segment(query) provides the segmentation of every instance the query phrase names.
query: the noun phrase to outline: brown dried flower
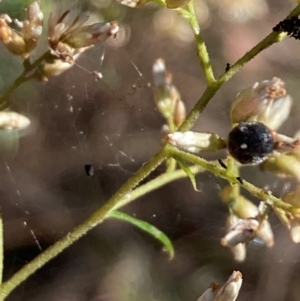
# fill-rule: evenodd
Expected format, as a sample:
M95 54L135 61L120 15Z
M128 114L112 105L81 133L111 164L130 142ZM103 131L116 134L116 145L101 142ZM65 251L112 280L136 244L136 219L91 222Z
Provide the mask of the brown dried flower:
M112 22L96 23L91 25L83 26L85 22L89 19L89 12L80 12L78 8L73 5L72 7L64 11L62 9L60 4L51 14L48 21L48 40L52 55L51 57L47 59L40 69L40 72L45 80L49 76L55 76L60 74L72 67L76 59L87 49L95 44L103 42L118 32L119 28L117 22Z
M104 23L97 23L86 26L82 26L89 18L88 12L80 12L79 9L73 6L65 11L62 11L61 6L58 6L56 10L50 14L48 22L48 41L51 48L56 56L66 61L73 61L73 56L80 52L85 48L92 46L98 43L103 42L111 36L113 36L118 32L119 28L118 24L116 22Z

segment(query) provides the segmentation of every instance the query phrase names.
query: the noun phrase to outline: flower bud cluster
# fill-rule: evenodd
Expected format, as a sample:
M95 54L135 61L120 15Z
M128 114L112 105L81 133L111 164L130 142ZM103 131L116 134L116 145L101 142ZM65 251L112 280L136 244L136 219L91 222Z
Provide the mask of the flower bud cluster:
M48 40L52 55L42 67L40 72L46 77L60 74L70 68L82 53L87 49L95 44L104 42L110 37L116 35L119 29L117 22L103 23L96 23L91 25L85 26L84 25L89 18L88 12L80 12L78 8L74 6L64 11L59 4L56 9L51 13L48 22Z
M17 20L15 22L20 28L20 30L15 30L8 25L13 22L8 15L0 15L0 38L8 50L12 53L16 55L22 56L24 59L28 58L29 54L37 45L40 37L42 33L43 19L43 14L41 10L37 1L36 1L27 7L25 20L21 22Z
M230 248L236 261L243 261L246 256L246 244L255 238L258 238L265 243L268 247L272 247L274 243L273 233L269 223L264 217L263 219L260 210L249 200L240 194L234 186L227 186L221 191L220 196L223 202L229 206L230 212L227 221L227 233L221 240L221 244Z
M39 68L39 72L44 79L50 76L55 76L60 74L73 66L76 59L88 48L98 43L102 43L112 36L115 36L119 29L117 22L109 22L97 23L90 25L84 25L89 18L88 12L80 12L78 8L74 5L67 10L63 10L61 6L61 1L50 15L48 21L48 41L51 53L46 59L44 63ZM9 24L13 22L8 15L0 15L0 39L11 53L21 56L25 59L28 59L30 52L35 49L38 44L42 32L43 20L43 14L36 0L26 8L26 17L24 21L14 21L21 30L14 30Z

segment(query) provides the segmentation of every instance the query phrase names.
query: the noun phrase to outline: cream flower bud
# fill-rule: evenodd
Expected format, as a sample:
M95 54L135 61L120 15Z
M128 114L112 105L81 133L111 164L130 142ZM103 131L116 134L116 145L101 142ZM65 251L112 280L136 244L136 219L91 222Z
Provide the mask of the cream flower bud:
M246 256L246 246L244 243L240 243L232 247L230 247L232 253L234 257L234 260L238 262L242 262L245 260ZM229 230L238 222L239 218L236 216L232 214L230 214L227 219L226 223L226 227L227 231L231 231Z
M37 1L36 1L27 7L26 18L23 22L23 26L21 31L24 37L24 38L26 45L26 50L28 53L36 47L38 43L40 37L42 33L43 19L43 14L41 10Z
M215 296L214 292L214 288L212 287L208 288L197 300L198 301L213 301Z
M225 187L224 187L222 191L220 192L220 196L223 202L228 205L232 213L239 218L243 219L252 218L256 217L259 214L257 206L254 204L249 200L243 196L235 193L235 187L229 185Z
M212 283L211 287L206 290L197 300L198 301L235 301L237 297L242 284L242 273L238 271L234 271L232 274L223 286L219 286L214 283Z
M153 87L154 99L159 112L167 119L169 123L171 122L178 126L183 122L186 116L185 106L182 100L179 92L176 87L172 83L172 75L166 71L165 63L163 59L157 59L153 65L153 75L154 83Z
M237 262L241 262L245 261L246 257L246 245L244 243L240 243L235 246L230 248L233 255L234 260Z
M22 55L27 52L26 51L26 44L21 34L16 31L10 27L7 23L7 19L6 16L2 15L1 17L0 15L0 38L8 50L12 53L16 55Z
M248 219L240 219L221 240L221 245L226 246L233 247L240 243L244 243L248 242L254 238L257 230L258 230L259 226L259 222L255 219L250 218Z
M270 172L282 177L291 177L300 182L300 157L298 153L297 154L297 149L291 151L282 153L274 152L263 162L260 166L262 169Z
M282 198L283 201L297 208L300 208L300 186L298 186L295 190L284 195Z
M296 243L300 243L300 217L288 216L289 222L289 231L291 239ZM290 204L296 208L300 208L300 186L298 186L295 190L295 191L290 192L283 196L283 201L289 204Z
M71 61L66 61L58 58L52 57L49 58L43 62L39 68L42 80L47 81L47 78L51 76L56 76L61 74L69 69L74 65L75 61L80 55L82 53L78 53L74 54Z
M196 153L203 151L212 152L220 150L226 148L226 141L218 136L217 134L211 133L201 133L188 131L186 132L175 132L168 135L168 142L173 145L181 149L189 152Z
M294 243L300 243L300 219L296 218L290 221L290 231L289 229L290 236Z
M275 77L271 80L265 80L259 83L256 83L251 87L239 92L231 106L231 110L230 115L232 124L249 121L255 121L263 123L271 129L277 130L288 117L289 116L292 104L292 97L286 93L285 84L281 79Z
M258 230L256 234L256 238L257 237L263 241L266 245L268 247L272 247L274 244L274 236L270 224L267 220L263 220L260 225Z
M174 111L173 118L174 122L177 127L180 127L182 123L183 123L186 117L186 108L184 102L182 100L178 100L178 101L175 106Z
M230 277L223 286L218 289L215 297L212 301L235 301L239 293L239 291L241 287L243 279L242 278L242 273L238 271L234 271Z
M140 6L146 3L148 1L146 0L118 0L116 1L123 5L133 8L134 8L138 6Z
M10 130L23 129L29 126L30 124L30 119L25 116L15 112L3 111L1 111L0 114L0 129L5 130Z

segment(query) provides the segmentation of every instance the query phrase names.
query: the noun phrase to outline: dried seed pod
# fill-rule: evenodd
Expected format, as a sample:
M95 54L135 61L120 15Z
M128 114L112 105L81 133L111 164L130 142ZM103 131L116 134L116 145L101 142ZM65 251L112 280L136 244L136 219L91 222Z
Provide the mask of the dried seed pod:
M273 152L274 146L274 140L271 131L263 124L259 122L242 122L232 129L228 137L228 150L231 156L241 163L244 164L257 164L261 163Z

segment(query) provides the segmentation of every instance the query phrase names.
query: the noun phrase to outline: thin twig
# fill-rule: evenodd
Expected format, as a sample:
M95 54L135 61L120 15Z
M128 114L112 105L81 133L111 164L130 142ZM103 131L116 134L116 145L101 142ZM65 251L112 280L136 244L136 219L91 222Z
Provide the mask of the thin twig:
M32 72L50 55L50 51L47 51L42 55L35 61L24 69L24 70L17 78L12 85L8 87L1 97L0 100L0 110L8 109L9 105L9 100L8 100L12 92L14 92L19 86L28 81L32 79L33 77L29 75Z

